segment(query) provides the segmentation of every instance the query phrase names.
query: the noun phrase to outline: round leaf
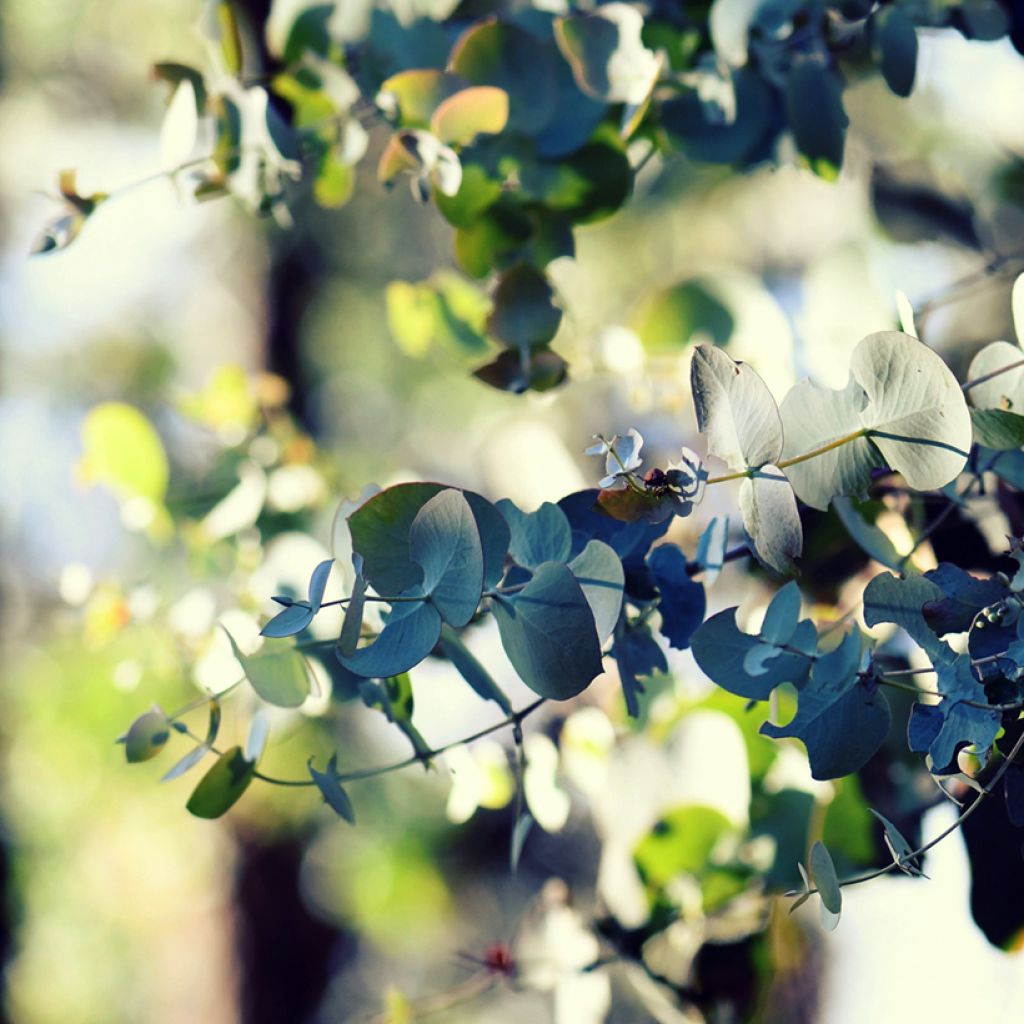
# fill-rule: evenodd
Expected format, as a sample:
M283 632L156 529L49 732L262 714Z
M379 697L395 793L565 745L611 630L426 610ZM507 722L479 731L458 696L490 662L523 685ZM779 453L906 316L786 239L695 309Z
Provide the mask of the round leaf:
M909 486L924 491L943 488L963 470L972 441L971 418L959 384L939 356L915 339L899 332L880 332L862 339L852 355L850 381L843 391L822 388L805 381L792 388L780 408L785 429L785 459L790 459L852 434L863 434L832 450L785 469L800 500L824 511L834 495L858 495L866 489L872 468L886 465L903 474Z
M494 601L493 611L505 651L519 676L536 693L549 699L566 700L582 692L603 669L600 647L594 617L580 585L566 566L554 562L541 565L525 588L515 596Z
M461 492L451 489L443 491L432 498L420 509L410 528L409 539L410 556L423 570L422 587L443 619L457 628L466 625L475 612L482 596L484 567L480 536L469 505Z

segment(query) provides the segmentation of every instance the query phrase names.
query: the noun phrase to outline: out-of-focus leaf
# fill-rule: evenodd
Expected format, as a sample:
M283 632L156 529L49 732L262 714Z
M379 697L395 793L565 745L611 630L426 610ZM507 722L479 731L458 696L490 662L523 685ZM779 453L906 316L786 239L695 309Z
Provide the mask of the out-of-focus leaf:
M170 736L170 725L166 716L162 711L153 710L143 714L134 721L123 738L126 760L130 763L136 763L148 760L160 753Z
M843 159L845 136L848 119L842 104L842 86L836 75L831 71L810 61L797 64L788 74L785 93L787 117L799 151L816 174L829 181L837 178Z
M577 224L595 222L608 217L620 209L630 194L633 184L633 171L621 144L613 144L605 138L585 145L569 156L556 160L527 162L521 168L519 178L523 191L544 204L547 208L560 212Z
M188 811L197 817L211 819L220 817L235 804L248 787L254 777L255 765L245 759L240 746L234 746L223 753L198 784L186 806Z
M579 88L589 96L611 103L639 104L648 96L659 73L660 65L656 54L645 47L641 39L644 20L639 10L624 3L614 2L597 7L593 12L560 18L555 21L555 38L561 51L570 64Z
M299 651L291 647L271 653L247 656L242 653L231 634L225 630L231 644L233 652L253 688L262 699L273 705L292 708L300 706L309 694L311 686L307 666Z
M336 755L332 755L327 763L327 772L321 772L313 767L313 757L308 760L307 767L311 777L327 804L344 820L351 824L355 825L355 813L350 799L337 778L337 760Z
M692 279L658 292L643 303L633 321L638 334L647 349L654 352L676 352L692 341L709 342L718 346L726 345L732 336L734 325L734 318L729 310L700 279Z
M912 93L915 78L918 52L918 41L914 24L904 9L894 6L880 8L871 18L872 47L882 75L892 92L898 96L907 97Z
M555 305L553 291L544 274L531 265L523 263L511 268L502 275L493 296L493 309L487 319L488 332L508 347L516 349L530 349L547 345L555 335L562 320L562 310Z
M474 86L454 94L442 101L433 113L430 122L431 132L444 143L464 146L481 134L498 134L506 127L509 114L509 97L504 90L491 86Z
M484 667L465 646L457 634L448 626L443 626L440 641L441 649L444 654L467 683L482 699L494 701L509 716L512 712L512 707L508 698Z
M552 115L556 98L553 47L545 47L542 40L524 28L492 18L486 18L467 29L455 44L449 59L449 70L476 85L490 85L503 90L509 97L508 131L531 134L540 130Z
M418 358L424 356L433 345L440 345L457 354L478 355L489 350L485 332L486 318L492 304L475 285L451 272L439 271L425 281L416 284L395 280L387 286L385 294L389 327L395 340L406 354Z
M401 128L429 128L433 112L447 99L467 87L469 83L459 76L436 69L409 69L392 76L382 83L376 99L377 105Z
M162 441L148 419L135 407L119 402L107 402L94 407L87 415L82 427L83 456L78 466L78 474L85 482L104 484L122 499L138 497L147 499L155 504L162 503L166 493L169 476L169 465Z
M663 815L635 849L634 859L641 877L647 885L657 889L663 887L682 874L698 875L707 869L711 852L721 838L733 830L733 826L721 811L702 805L691 805L677 808Z

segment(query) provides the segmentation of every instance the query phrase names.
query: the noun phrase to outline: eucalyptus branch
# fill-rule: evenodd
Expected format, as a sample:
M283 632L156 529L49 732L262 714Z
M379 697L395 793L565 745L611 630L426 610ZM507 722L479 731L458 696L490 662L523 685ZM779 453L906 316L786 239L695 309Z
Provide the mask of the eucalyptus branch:
M1012 765L1024 746L1024 732L1021 733L1010 752L1004 759L990 781L981 790L975 798L950 826L941 832L938 836L911 852L896 858L889 864L879 869L839 882L840 887L846 887L867 882L909 865L962 827L965 821L974 814L983 800L990 796L999 782ZM812 895L818 892L816 887L805 890L799 890L785 895Z
M349 772L335 773L335 777L338 782L356 781L380 776L419 764L426 764L434 758L457 746L473 742L509 726L516 728L530 715L547 702L547 698L539 698L498 722L479 730L471 735L413 755L400 761L377 767ZM315 786L313 779L281 779L256 771L254 777L271 785L300 788Z

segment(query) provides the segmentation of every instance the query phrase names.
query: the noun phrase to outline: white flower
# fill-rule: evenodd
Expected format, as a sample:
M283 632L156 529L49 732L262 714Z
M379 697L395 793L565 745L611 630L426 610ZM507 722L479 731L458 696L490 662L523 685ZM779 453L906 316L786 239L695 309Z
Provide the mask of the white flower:
M644 443L642 436L635 428L631 428L624 436L616 435L609 441L596 434L597 443L584 451L586 455L606 456L606 475L599 483L600 488L618 490L626 487L626 477L640 468L643 463L639 453Z

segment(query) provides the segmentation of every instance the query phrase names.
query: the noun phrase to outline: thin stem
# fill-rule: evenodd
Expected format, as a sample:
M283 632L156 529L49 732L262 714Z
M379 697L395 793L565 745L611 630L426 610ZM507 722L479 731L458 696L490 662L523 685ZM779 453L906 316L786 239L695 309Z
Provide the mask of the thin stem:
M932 840L906 855L896 858L889 864L879 869L840 882L840 887L847 887L875 879L913 862L963 826L965 821L973 815L983 800L990 796L998 783L1009 769L1024 746L1024 731L1013 747L989 782L953 823ZM818 892L818 888L812 888L806 893L813 894ZM803 890L794 895L804 895Z
M419 764L423 764L457 746L470 743L509 726L518 726L531 714L547 702L548 698L540 698L503 719L468 736L411 756L400 761L373 768L334 774L338 782L355 781L379 776ZM272 785L291 787L307 787L316 785L312 779L282 779L256 772L254 777Z
M866 428L862 428L850 434L845 435L815 449L794 457L776 463L777 468L783 469L820 456L867 435L870 431ZM756 470L749 468L743 470L708 479L706 485L712 485L729 481L753 476Z
M962 390L966 392L972 388L986 382L1014 369L1024 367L1024 357L993 371L976 378L969 380L961 385Z

